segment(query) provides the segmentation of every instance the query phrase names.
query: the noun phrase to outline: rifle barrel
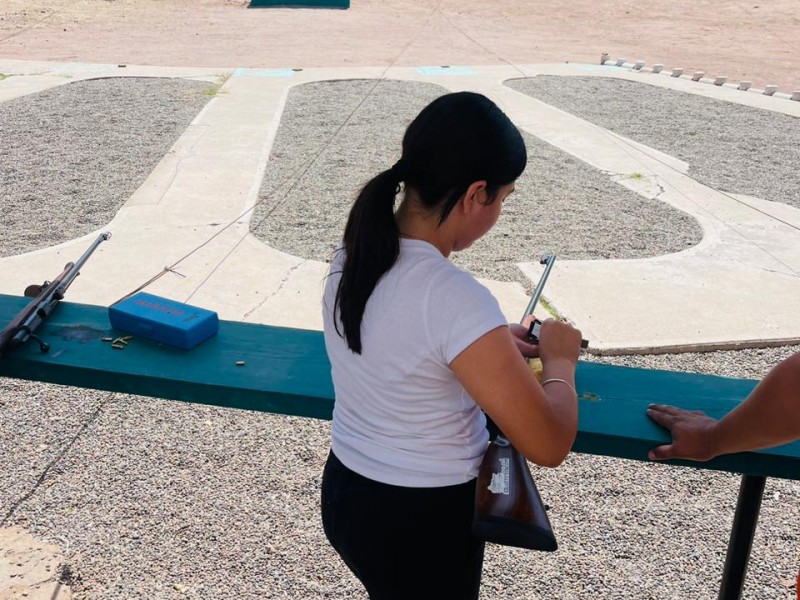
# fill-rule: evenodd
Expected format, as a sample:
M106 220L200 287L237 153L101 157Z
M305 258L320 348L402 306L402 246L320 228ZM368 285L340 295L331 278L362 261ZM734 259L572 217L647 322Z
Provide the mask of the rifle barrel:
M556 258L554 254L549 254L542 258L542 262L546 262L546 266L530 300L520 323L524 323L525 318L533 313L540 298L546 282Z
M541 262L547 264L535 289L531 299L520 323L524 324L525 318L532 313L536 306L542 293L543 289L553 265L555 258L555 254L548 254L543 257ZM533 340L538 339L540 323L536 320L531 324L529 334ZM589 341L582 338L580 348L588 348Z
M100 234L96 240L92 244L72 266L64 276L55 293L60 294L63 298L63 294L78 274L83 265L99 245L101 242L108 240L111 236L111 232L105 232Z

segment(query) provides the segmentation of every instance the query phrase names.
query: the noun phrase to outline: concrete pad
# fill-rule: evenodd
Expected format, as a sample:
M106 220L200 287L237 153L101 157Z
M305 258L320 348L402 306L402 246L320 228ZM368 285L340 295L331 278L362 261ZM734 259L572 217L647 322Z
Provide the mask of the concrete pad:
M358 68L350 69L316 69L273 77L251 69L237 69L108 226L113 238L100 246L83 270L92 277L78 278L68 292L71 301L109 305L154 277L159 278L147 286L147 291L217 310L221 318L312 329L322 329L320 301L327 264L295 258L267 247L249 234L249 222L288 91L292 86L311 81L345 78L376 78L382 74L380 69ZM97 235L93 234L47 249L2 260L0 289L19 294L26 284L18 278L21 272L32 281L52 278L53 265L77 259ZM519 319L528 301L521 285L484 281L496 293L511 322ZM133 67L127 73L162 73L167 70ZM81 71L78 65L67 72L77 76Z
M661 257L644 261L562 261L551 274L545 296L559 313L569 318L590 342L590 348L603 354L693 351L792 344L800 342L800 327L797 321L800 278L780 274L753 267L749 268L687 256L682 261ZM537 263L526 263L519 266L531 278L538 276L540 270Z
M127 66L125 75L217 77L224 85L108 226L114 237L99 248L69 292L69 300L108 305L154 278L146 290L218 311L221 318L313 329L321 329L320 299L328 264L294 257L268 247L249 234L249 223L289 89L307 82L340 79L391 79L429 82L453 91L476 90L494 99L522 129L607 173L610 178L644 196L656 198L696 217L705 234L699 245L678 254L643 260L595 261L558 261L543 297L580 328L596 351L613 352L786 343L800 339L800 320L795 306L800 278L800 210L756 198L718 192L689 178L687 163L606 130L507 87L505 80L542 73L570 76L591 74L637 79L645 74L616 68L566 64L427 67L284 69L229 69L215 75L206 70ZM0 291L19 294L28 283L51 278L63 262L76 259L94 239L95 234L57 246L0 261ZM647 82L723 98L798 111L794 103L651 74ZM47 84L56 85L60 75L81 78L122 72L115 65L25 65L18 61L10 66L20 72L48 72ZM518 322L529 301L521 285L485 281L497 296L510 322ZM521 269L535 285L541 271L539 264L521 264ZM28 89L35 90L46 82L32 79ZM539 306L535 314L547 316L546 307Z
M593 349L607 353L616 352L738 347L774 343L792 343L800 339L800 210L756 198L722 193L702 185L687 176L685 164L663 159L664 155L538 101L510 93L503 94L504 107L522 128L608 173L621 184L645 196L662 200L695 217L704 229L704 240L693 248L674 255L645 260L607 261L561 261L551 274L545 298L584 332ZM531 279L539 277L541 267L529 262L520 266ZM624 323L609 315L625 315Z
M84 286L79 277L70 289L70 300L108 305L160 272L166 265L171 265L199 248L204 258L212 248L217 253L206 262L216 264L230 249L206 242L226 226L247 214L247 206L252 207L263 167L278 121L286 89L265 85L263 80L231 78L200 114L144 183L107 227L113 234L112 239L102 245L84 268L87 273L92 272L91 285ZM0 286L12 293L20 293L19 273L34 281L53 277L53 266L77 258L94 238L93 234L55 247L5 259L0 274ZM190 282L201 282L208 272L201 272Z
M0 72L7 76L0 86L0 102L9 100L68 83L90 79L113 77L180 77L215 82L229 74L231 70L221 69L178 67L159 67L127 65L83 63L51 63L39 61L32 61L0 59Z
M761 93L741 91L737 89L737 84L733 83L718 86L702 81L693 81L689 78L675 78L665 71L654 73L650 70L635 70L629 67L620 67L595 64L567 63L568 64L524 65L519 68L530 77L542 74L567 76L572 75L596 77L611 77L658 86L706 97L796 116L800 116L800 104L782 98L767 96ZM664 119L669 119L669 115L665 114Z

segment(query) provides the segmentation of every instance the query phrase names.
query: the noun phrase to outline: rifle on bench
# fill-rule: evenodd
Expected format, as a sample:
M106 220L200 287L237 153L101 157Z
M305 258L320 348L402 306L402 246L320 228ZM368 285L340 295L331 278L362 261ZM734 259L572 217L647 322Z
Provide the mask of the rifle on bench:
M28 339L32 338L38 342L42 353L48 352L51 346L35 334L36 330L43 321L52 311L58 302L64 298L66 290L78 275L82 267L99 244L111 237L109 231L100 235L76 262L70 262L66 264L63 271L52 281L46 281L41 285L29 285L24 292L24 296L32 299L23 310L14 317L7 327L0 332L0 357L4 356L14 349L24 344Z

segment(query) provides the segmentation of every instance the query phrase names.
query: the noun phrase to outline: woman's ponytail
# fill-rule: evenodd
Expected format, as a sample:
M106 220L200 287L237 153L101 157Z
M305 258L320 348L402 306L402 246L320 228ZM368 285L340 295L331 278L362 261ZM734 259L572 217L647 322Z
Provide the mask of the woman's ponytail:
M367 302L381 277L393 266L399 254L399 233L394 215L395 198L399 190L399 182L403 177L401 160L397 165L375 177L364 186L351 209L344 234L344 247L345 257L334 308L336 328L339 333L338 324L340 319L348 347L354 352L360 354L362 349L361 336L361 324Z

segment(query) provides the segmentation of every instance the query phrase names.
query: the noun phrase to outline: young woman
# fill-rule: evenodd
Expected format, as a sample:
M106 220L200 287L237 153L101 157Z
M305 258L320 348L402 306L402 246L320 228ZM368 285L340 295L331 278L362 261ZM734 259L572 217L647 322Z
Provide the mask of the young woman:
M525 342L525 327L509 326L494 296L470 275L451 264L448 255L467 248L492 228L528 159L520 131L492 101L479 94L464 92L443 95L424 108L406 130L399 162L367 183L350 211L341 249L335 256L325 290L323 308L325 338L335 390L331 449L322 480L322 517L325 535L374 600L393 598L477 599L485 544L471 535L477 472L488 441L485 412L527 459L543 466L558 466L568 454L577 431L577 400L573 382L582 333L565 323L547 319L536 347ZM540 385L522 355L542 358L544 385ZM402 182L404 194L396 211L395 202Z

